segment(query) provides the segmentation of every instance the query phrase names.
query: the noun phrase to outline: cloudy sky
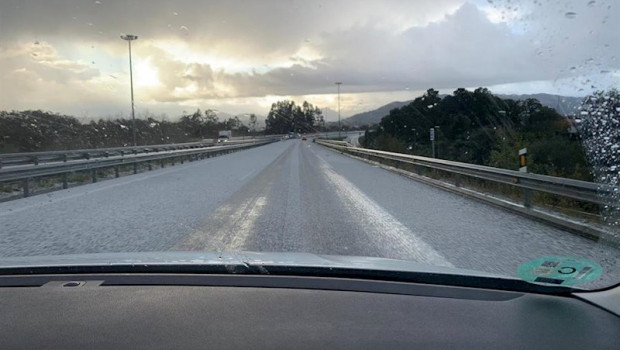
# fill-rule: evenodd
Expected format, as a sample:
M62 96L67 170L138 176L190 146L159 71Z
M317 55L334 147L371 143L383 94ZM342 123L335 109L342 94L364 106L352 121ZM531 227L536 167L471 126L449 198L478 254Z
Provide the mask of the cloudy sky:
M136 108L138 115L167 113L172 119L184 111L209 108L233 114L248 113L267 114L271 103L284 98L309 101L328 111L332 119L337 109L336 81L342 81L341 108L343 117L372 109L392 101L412 99L430 87L447 92L459 87L485 86L498 93L555 93L575 96L584 95L594 90L620 86L620 4L613 0L579 1L510 0L324 1L283 1L103 0L95 1L57 0L1 0L0 9L0 110L42 109L85 117L102 117L129 114L129 71L127 42L120 39L122 33L136 34L140 38L132 43Z

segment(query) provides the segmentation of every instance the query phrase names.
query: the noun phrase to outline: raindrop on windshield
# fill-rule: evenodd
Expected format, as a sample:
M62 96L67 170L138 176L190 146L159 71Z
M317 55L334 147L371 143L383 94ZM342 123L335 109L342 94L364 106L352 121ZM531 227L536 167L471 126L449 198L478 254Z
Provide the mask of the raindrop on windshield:
M575 18L577 14L574 12L566 12L565 15L565 17L571 19Z
M101 1L95 1L95 4L100 5L101 3Z
M592 0L594 1L589 1L587 4L588 6L593 7L596 3L596 1Z

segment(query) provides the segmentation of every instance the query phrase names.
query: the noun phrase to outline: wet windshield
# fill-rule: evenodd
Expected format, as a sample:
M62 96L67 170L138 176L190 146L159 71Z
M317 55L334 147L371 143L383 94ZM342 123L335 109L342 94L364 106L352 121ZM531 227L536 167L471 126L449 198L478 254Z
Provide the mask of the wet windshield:
M10 0L0 3L0 262L13 258L95 253L182 252L279 252L387 258L524 279L534 283L599 289L620 282L620 50L618 44L620 5L613 1L513 1L509 0L375 1L76 1Z

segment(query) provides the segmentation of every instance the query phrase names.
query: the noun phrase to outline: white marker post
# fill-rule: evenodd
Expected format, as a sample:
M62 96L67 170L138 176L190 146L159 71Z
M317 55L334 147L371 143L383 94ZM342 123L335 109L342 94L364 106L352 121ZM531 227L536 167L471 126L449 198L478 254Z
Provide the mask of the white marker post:
M521 172L526 172L527 174L527 148L523 148L518 151L520 167L519 170Z
M520 164L519 171L522 172L527 173L527 148L523 148L518 151L519 158L519 166ZM529 208L531 207L531 192L528 188L523 188L523 203L524 207Z

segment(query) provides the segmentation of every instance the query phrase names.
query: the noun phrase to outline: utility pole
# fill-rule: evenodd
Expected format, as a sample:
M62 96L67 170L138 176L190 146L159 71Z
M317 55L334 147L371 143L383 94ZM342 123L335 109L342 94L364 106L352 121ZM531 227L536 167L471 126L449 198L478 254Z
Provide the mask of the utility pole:
M134 99L133 82L132 68L131 40L137 40L139 36L131 35L121 35L121 39L128 41L129 52L129 56L130 78L131 100L132 122L132 130L133 146L137 146L136 135L135 111Z
M336 82L338 94L338 136L340 139L341 135L341 123L340 106L340 87L342 84L342 82Z

